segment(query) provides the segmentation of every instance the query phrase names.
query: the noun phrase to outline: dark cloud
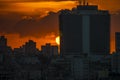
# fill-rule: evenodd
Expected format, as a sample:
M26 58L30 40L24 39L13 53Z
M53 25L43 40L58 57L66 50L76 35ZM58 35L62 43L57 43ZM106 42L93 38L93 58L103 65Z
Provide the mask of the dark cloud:
M1 13L0 18L0 33L9 33L12 28L12 26L14 26L16 22L20 20L21 19L17 19L21 17L19 16L21 15L14 13L9 14L11 13L7 14L3 14L3 16Z
M4 3L0 3L0 8L3 9L1 8L5 8L9 7L9 5Z
M7 34L11 33L15 33L20 34L21 37L31 36L36 37L42 37L50 33L56 33L54 34L58 35L58 13L50 12L48 15L40 19L39 20L34 17L35 16L30 17L29 15L29 17L27 16L24 18L20 20L20 16L22 15L15 15L13 14L12 16L12 14L6 17L5 16L1 16L0 21L0 32L3 33L7 33Z

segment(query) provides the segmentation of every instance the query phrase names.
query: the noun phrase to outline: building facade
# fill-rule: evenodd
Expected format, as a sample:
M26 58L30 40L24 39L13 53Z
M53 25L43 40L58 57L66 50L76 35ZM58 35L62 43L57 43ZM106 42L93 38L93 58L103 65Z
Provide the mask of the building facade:
M60 36L60 50L61 54L65 55L73 53L82 53L99 54L109 54L110 48L110 15L108 11L104 10L98 10L98 6L90 5L86 4L88 5L79 5L71 10L62 10L59 16Z
M118 52L114 53L113 52L111 59L111 66L112 72L117 73L119 73L120 75L120 53Z
M58 56L58 46L52 45L49 43L45 44L47 45L41 46L41 51L43 55L49 57L53 57Z

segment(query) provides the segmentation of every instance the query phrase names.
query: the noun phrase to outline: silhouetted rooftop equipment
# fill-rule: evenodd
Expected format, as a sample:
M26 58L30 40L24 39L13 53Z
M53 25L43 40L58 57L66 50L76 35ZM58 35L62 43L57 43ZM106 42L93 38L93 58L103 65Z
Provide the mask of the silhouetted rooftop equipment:
M83 5L84 6L89 5L87 0L78 0L79 4L79 5Z

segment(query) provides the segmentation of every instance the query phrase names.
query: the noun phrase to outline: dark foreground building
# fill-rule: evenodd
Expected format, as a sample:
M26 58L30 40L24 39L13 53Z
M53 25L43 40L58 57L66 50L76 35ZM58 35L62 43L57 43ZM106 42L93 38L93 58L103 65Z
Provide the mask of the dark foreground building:
M82 53L97 54L109 54L110 48L110 15L108 11L104 10L98 10L98 6L91 5L85 4L87 5L79 5L71 10L62 10L59 16L60 30L60 51L63 55L70 54L78 54Z
M116 52L120 52L120 32L116 32L115 35L115 42Z

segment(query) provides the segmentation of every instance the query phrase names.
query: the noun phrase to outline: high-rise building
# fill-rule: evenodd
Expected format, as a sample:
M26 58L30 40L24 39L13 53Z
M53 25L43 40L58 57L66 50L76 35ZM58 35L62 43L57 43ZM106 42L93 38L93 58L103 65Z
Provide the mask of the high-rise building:
M105 10L99 10L98 7L99 6L89 5L85 3L83 4L85 5L79 5L71 10L62 10L59 16L60 35L60 50L61 54L65 55L70 54L78 54L82 53L97 54L109 54L110 48L110 16L109 11Z
M116 32L115 35L115 42L116 52L120 52L120 32Z
M0 36L0 46L7 46L7 40L4 36Z

